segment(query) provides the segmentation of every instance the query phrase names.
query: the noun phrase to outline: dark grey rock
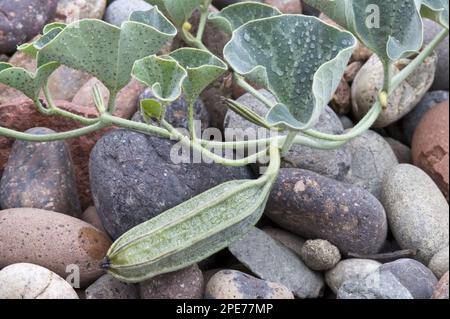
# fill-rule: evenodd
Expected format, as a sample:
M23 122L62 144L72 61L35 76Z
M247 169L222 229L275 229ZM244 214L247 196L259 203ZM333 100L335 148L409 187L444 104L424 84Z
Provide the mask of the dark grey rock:
M351 157L345 146L335 150L324 150L316 149L299 145L294 145L287 155L283 158L282 165L283 168L298 168L307 169L328 177L339 180L344 180L350 169ZM229 141L233 135L236 141L240 140L270 137L270 131L262 129L244 119L232 111L228 111L224 121L225 133ZM332 134L341 134L345 131L338 117L331 108L327 107L325 112L321 116L315 129L321 132ZM263 117L268 109L263 104L250 94L243 94L237 101L251 109ZM273 96L268 92L264 90L259 91L268 98L274 101ZM236 131L231 129L241 129L241 131ZM252 133L252 136L247 134Z
M324 271L329 270L336 266L341 259L341 256L338 248L325 240L308 240L303 246L301 252L301 258L310 269L318 271Z
M368 254L377 253L385 241L387 233L387 221L384 208L376 198L364 189L340 182L334 180L306 170L294 169L282 169L275 183L265 212L268 217L281 227L302 237L311 239L318 238L324 239L337 246L342 253L352 252L362 254Z
M432 86L432 90L449 90L449 37L447 37L440 45L436 50L438 55L438 62L437 69L434 82ZM424 45L430 43L438 33L442 31L442 27L434 22L428 19L424 19Z
M231 244L229 247L230 252L241 262L255 274L262 279L282 284L294 293L298 298L316 298L322 294L324 286L324 282L321 275L309 269L293 251L273 239L263 231L253 227L243 238Z
M381 195L382 184L385 174L389 172L392 168L398 165L398 161L392 149L382 136L373 131L369 130L348 142L348 149L352 156L351 171L346 181L356 186L358 186L372 193L376 198L380 199Z
M121 129L110 132L98 141L91 154L90 163L90 178L94 202L105 229L115 239L131 228L217 185L230 180L239 179L247 179L252 177L250 170L246 167L232 168L216 164L196 163L174 163L175 155L174 147L176 143L167 139Z
M13 146L10 156L1 179L0 192L0 202L2 209L27 207L36 208L53 211L77 217L81 216L81 209L78 197L73 164L69 150L64 141L38 143L34 142L16 141ZM46 128L34 128L27 131L28 133L40 135L55 133L54 131Z
M396 240L402 249L417 249L417 259L423 263L428 264L434 255L449 244L449 206L445 198L437 186L427 174L417 167L407 164L400 164L391 170L386 176L383 186L382 202L388 216L390 228Z
M56 10L58 0L15 0L13 1L0 1L0 54L5 53L13 53L16 49L17 46L24 43L40 33L45 25L47 23L53 18Z
M338 291L337 299L413 299L413 297L406 287L404 287L396 277L390 271L381 271L379 269L370 274L365 279L345 281Z
M150 10L153 6L143 0L116 0L107 7L104 18L106 22L110 23L119 27L120 27L123 22L128 20L131 13L135 11L145 11Z
M354 124L352 120L347 116L343 115L344 116L339 116L339 118L343 127L345 130L350 129L354 127Z
M259 279L239 271L231 270L223 270L216 273L209 281L206 287L205 296L208 299L294 299L294 297L287 287L279 284Z
M136 285L123 283L119 281L110 275L108 274L101 277L87 288L85 292L86 299L139 299L138 289Z
M293 251L298 255L300 256L301 254L301 250L304 244L305 244L305 240L302 238L294 234L281 229L270 227L264 227L263 230L266 233L275 240L279 241L281 243Z
M196 264L178 271L157 276L139 284L140 296L143 299L200 299L203 297L204 287L204 279L201 271Z
M401 122L404 135L407 143L410 145L412 144L412 140L417 126L424 115L432 108L440 103L449 99L449 91L431 91L425 94L425 95L415 108L408 114L403 118Z
M392 273L403 286L410 292L414 299L430 299L434 290L434 286L438 283L438 279L434 275L426 266L412 259L401 259L383 265L378 269L382 272L388 272Z
M369 275L377 270L382 264L376 261L367 259L347 259L340 262L332 269L325 274L325 279L327 284L332 290L336 295L344 282L365 279Z

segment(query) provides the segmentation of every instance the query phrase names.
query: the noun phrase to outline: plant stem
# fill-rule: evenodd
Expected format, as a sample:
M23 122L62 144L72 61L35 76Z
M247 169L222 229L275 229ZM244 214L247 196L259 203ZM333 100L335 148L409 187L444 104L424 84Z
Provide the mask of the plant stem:
M49 142L69 139L79 137L88 134L92 133L105 127L104 123L98 122L98 123L78 129L70 131L60 133L56 133L41 135L32 134L20 132L6 128L0 126L0 135L15 139L24 141L37 142Z
M234 77L237 85L238 85L252 95L261 102L269 109L273 107L277 103L272 102L257 90L247 83L243 77L235 73L234 72Z
M183 28L182 27L179 31L179 34L180 36L189 46L194 47L199 49L204 50L211 53L209 49L202 43L202 41L197 40L191 33Z
M282 146L281 153L282 157L286 156L289 151L294 143L296 137L298 132L293 131L289 131L287 136Z
M155 126L149 124L138 122L133 121L117 117L114 116L108 113L104 113L101 117L101 122L107 125L113 125L145 133L153 133L166 138L170 138L171 135L166 129Z
M188 126L191 137L194 142L197 138L195 129L194 118L194 114L195 100L190 100L192 101L188 101Z
M115 104L118 92L110 92L110 95L107 108L109 113L113 114L113 113L115 110Z
M90 125L99 122L99 118L87 118L70 112L59 108L60 107L57 107L52 98L48 88L48 84L46 83L43 88L44 95L48 105L48 109L46 109L43 113L47 115L57 115L62 116L81 123L84 125ZM39 101L36 102L40 111L39 105L41 105Z
M393 93L394 90L400 86L402 82L406 80L417 68L439 45L448 35L449 33L448 29L444 29L424 48L416 58L398 73L393 77L390 89L390 91L388 91L389 95Z
M387 93L390 92L391 83L392 77L392 69L393 67L389 60L388 62L383 62L384 76L383 83L383 87L382 91ZM386 107L386 105L382 106L385 107Z
M206 149L200 144L194 141L192 141L187 137L176 130L174 127L164 120L161 123L163 127L167 129L174 137L185 145L199 152L215 162L215 163L220 164L227 166L234 166L236 167L245 166L249 164L256 163L258 160L260 158L267 155L267 149L242 159L237 160L227 159L212 152Z
M208 16L208 9L211 4L212 0L205 0L203 5L200 8L201 15L197 33L196 38L196 40L201 42L203 37L204 32Z

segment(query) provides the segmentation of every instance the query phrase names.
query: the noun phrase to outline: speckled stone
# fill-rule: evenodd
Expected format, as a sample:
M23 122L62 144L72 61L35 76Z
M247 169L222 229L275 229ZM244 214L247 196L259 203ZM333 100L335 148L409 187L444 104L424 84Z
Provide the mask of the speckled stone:
M427 112L418 125L415 132L412 144L412 153L413 163L425 171L434 181L438 186L448 201L449 199L449 101L447 100Z
M269 235L273 239L278 241L293 251L298 255L300 256L302 247L305 243L304 239L294 234L281 229L270 227L264 227L262 230Z
M281 227L307 239L321 238L327 240L338 247L342 253L350 252L364 254L377 253L385 241L387 232L387 221L384 209L378 200L368 192L363 189L327 178L310 171L297 169L282 169L275 183L269 199L265 214L272 220Z
M102 19L106 8L107 0L59 0L55 16L55 20L63 22L68 24L82 19Z
M100 266L103 259L111 243L107 236L92 226L78 219L63 214L31 208L18 208L0 211L0 268L13 264L25 262L40 265L52 271L65 279L71 272L71 266L75 265L79 267L80 275L80 283L82 288L87 286L102 275L103 271Z
M384 128L397 121L407 114L416 106L433 83L437 61L437 55L433 54L426 59L407 80L403 82L392 94L389 98L387 106L381 113L373 127L378 128ZM378 57L374 54L359 71L352 85L352 112L355 118L362 119L372 107L383 84L383 67ZM398 70L410 63L410 60L404 59L399 61L397 67L394 71L394 75L399 72Z
M348 142L348 149L352 156L351 171L346 181L356 186L358 186L372 193L376 198L380 199L383 180L385 175L394 167L398 165L398 161L391 147L384 139L384 138L375 132L369 130Z
M26 207L43 209L62 213L77 217L81 216L81 210L77 192L74 170L70 153L64 141L60 141L39 143L20 141L16 141L13 146L12 150L1 179L0 188L0 204L2 209ZM55 133L54 131L46 128L34 128L27 131L27 133L41 135Z
M428 264L433 256L443 247L448 246L449 242L449 205L439 189L427 174L417 167L407 164L401 164L391 170L390 174L387 173L383 186L382 202L386 210L389 221L390 228L396 240L402 249L418 249L417 259L423 263Z
M0 1L0 53L11 53L15 51L17 46L29 40L36 35L40 33L43 26L53 18L56 10L57 0L15 0L13 1Z
M82 220L90 224L103 232L107 233L106 232L101 222L100 216L99 218L96 208L94 207L96 206L89 206L83 213L81 217Z
M414 109L403 118L401 122L401 126L407 143L411 145L416 128L423 116L431 109L443 102L449 99L449 91L428 91Z
M414 299L410 292L400 282L390 271L381 271L380 268L363 279L355 280L350 280L343 283L338 292L337 297L339 299Z
M324 286L324 282L321 275L309 269L293 251L273 239L263 231L256 228L251 228L247 234L241 239L231 244L229 247L230 252L241 262L256 275L262 279L282 284L294 293L294 295L300 298L316 298L322 294Z
M350 170L351 158L346 146L340 148L335 150L320 150L295 144L283 159L282 164L282 168L298 168L307 169L328 177L339 180L343 180ZM253 139L270 137L270 132L255 125L249 122L230 110L227 113L224 123L226 140L232 140L233 137L236 141L244 140L247 137ZM327 107L325 111L321 116L318 123L315 128L319 131L331 134L342 134L344 130L339 118L331 108ZM263 104L250 94L245 94L236 100L262 116L266 114L267 109ZM267 90L259 90L263 95L274 101L273 97Z
M432 271L437 278L441 278L445 273L449 271L449 246L442 248L439 252L434 255L430 262L428 266Z
M432 299L449 299L449 272L447 272L441 279L437 285L436 284L435 290L433 294Z
M363 279L369 275L377 270L382 264L376 261L367 259L348 259L340 261L333 269L328 271L325 275L326 283L332 290L336 294L338 293L339 289L344 282Z
M400 259L396 261L384 264L379 269L380 271L392 273L405 288L410 292L414 299L430 299L433 293L433 290L438 281L432 272L424 265L419 262L412 259Z
M447 36L438 47L436 51L438 55L438 61L437 70L432 88L434 90L449 90L449 37ZM436 23L428 19L423 19L424 23L424 45L430 43L436 36L436 35L442 31L442 27Z
M26 263L17 263L3 268L0 272L0 299L78 299L77 294L70 284L58 275L47 269L37 265Z
M201 271L196 264L184 269L174 272L157 276L139 284L140 293L141 299L200 299L203 297L204 287L204 279Z
M123 22L128 20L131 13L135 11L145 11L150 10L153 6L145 1L141 0L116 0L107 7L105 15L105 21L114 25L120 27Z
M233 270L223 270L216 273L209 281L206 287L205 296L208 299L294 299L294 297L287 287L279 284L259 279L241 272Z
M86 299L139 299L139 295L137 286L133 284L129 284L123 283L119 281L107 273L98 279L85 290Z
M323 240L308 240L303 246L301 252L301 258L310 269L318 271L324 271L329 270L336 266L341 259L341 256L338 248L327 241Z

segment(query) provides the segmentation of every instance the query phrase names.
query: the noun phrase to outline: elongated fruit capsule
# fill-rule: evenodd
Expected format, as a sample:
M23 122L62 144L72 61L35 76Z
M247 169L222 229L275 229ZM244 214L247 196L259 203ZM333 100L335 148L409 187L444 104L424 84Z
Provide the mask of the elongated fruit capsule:
M178 270L198 262L225 248L231 243L245 234L249 228L259 220L264 210L273 182L276 177L279 166L279 154L276 148L277 154L272 161L266 174L257 180L241 180L224 183L185 202L130 230L122 236L111 246L103 265L111 275L122 281L133 283L144 281L157 275Z

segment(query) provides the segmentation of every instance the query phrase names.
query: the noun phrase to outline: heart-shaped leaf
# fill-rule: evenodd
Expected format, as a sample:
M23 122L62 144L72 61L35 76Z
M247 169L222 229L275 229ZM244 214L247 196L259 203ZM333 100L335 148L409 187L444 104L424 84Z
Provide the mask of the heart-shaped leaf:
M362 43L376 53L385 64L399 59L405 57L411 53L419 51L422 45L423 39L423 26L420 11L420 0L398 0L394 1L378 0L306 0L307 3L315 7L326 14L338 23L356 35Z
M274 16L283 14L276 8L265 4L253 2L241 2L226 7L217 13L211 13L209 16L209 20L226 33L231 34L234 30L238 28L242 25L250 21Z
M179 98L182 92L182 84L188 73L181 67L177 61L169 57L160 57L153 55L136 61L132 71L132 76L138 80L151 88L153 93L158 100L166 102L170 102Z
M422 16L430 19L435 21L440 24L447 29L449 29L449 0L422 0L421 12Z
M298 15L282 15L273 17L252 21L235 30L231 40L224 49L224 57L236 72L244 76L250 80L265 87L272 93L288 112L274 112L286 115L281 118L273 113L267 119L274 124L283 124L293 129L298 130L310 128L316 124L320 115L333 95L340 81L353 50L356 45L356 40L351 33L337 29L322 22L317 18Z
M161 120L162 116L164 112L164 107L159 101L152 99L145 99L140 102L141 113L145 121L148 122L153 118L154 119Z
M131 70L135 61L156 53L163 47L165 43L176 35L176 29L161 13L156 7L148 11L132 13L129 21L124 22L120 28L99 20L87 19L75 22L69 25L53 39L42 47L38 55L38 65L42 65L52 61L56 61L75 69L83 70L97 77L111 92L116 93L131 80Z
M171 53L170 56L178 62L186 71L188 76L184 79L183 88L187 100L194 101L209 84L225 73L228 67L224 62L209 52L192 48L181 48Z
M203 5L204 0L145 0L150 4L158 6L164 14L166 16L178 27L182 27L183 23L189 19L196 8L197 9L202 3Z
M22 68L14 67L10 64L4 63L0 63L0 83L1 83L16 89L24 93L28 97L34 101L36 101L39 97L40 92L49 77L60 65L56 62L51 62L41 66L37 69L36 73L32 73Z

